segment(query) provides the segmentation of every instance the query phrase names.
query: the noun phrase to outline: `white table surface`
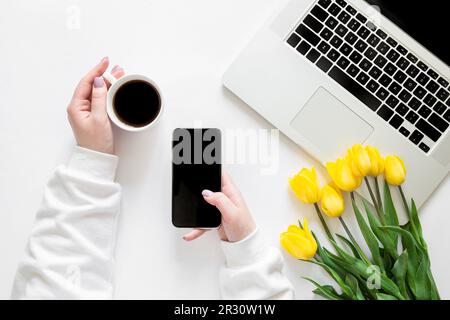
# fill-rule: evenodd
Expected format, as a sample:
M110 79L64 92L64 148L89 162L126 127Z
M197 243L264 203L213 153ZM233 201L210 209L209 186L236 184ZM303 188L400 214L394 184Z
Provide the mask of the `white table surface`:
M66 106L78 79L102 57L108 54L112 61L120 64L130 73L143 73L155 79L161 86L168 106L161 123L151 131L139 134L116 132L116 144L120 162L117 179L123 187L123 197L116 252L116 298L173 298L200 299L219 298L218 271L224 260L215 231L193 243L185 243L181 238L183 232L172 227L170 220L171 169L170 154L170 137L172 128L193 126L196 121L202 121L202 125L224 129L236 128L271 129L270 124L221 86L221 76L234 58L282 0L163 0L115 1L47 0L36 1L2 0L0 4L0 232L0 298L8 298L17 264L23 251L45 184L57 165L66 161L74 144L72 133L66 118ZM303 166L319 165L300 148L284 136L280 134L279 169L275 175L262 175L258 165L225 165L243 193L266 239L277 246L279 233L302 216L310 218L313 229L323 238L323 233L312 207L301 204L290 194L286 178ZM423 208L421 214L425 236L428 240L433 269L442 297L450 298L450 231L449 181L448 176ZM317 267L297 261L285 255L287 263L286 274L293 281L298 299L315 298L310 285L299 276L310 276L323 282L330 281ZM68 20L78 9L80 14L80 28L75 30ZM356 232L352 214L347 211L344 216ZM330 221L333 230L341 230L335 221Z

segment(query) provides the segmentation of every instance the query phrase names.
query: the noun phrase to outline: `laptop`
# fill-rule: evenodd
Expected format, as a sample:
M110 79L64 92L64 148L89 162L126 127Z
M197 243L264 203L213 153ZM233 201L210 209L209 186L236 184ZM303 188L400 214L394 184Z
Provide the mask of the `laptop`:
M251 107L320 162L326 163L344 155L345 149L357 143L377 146L382 154L396 154L403 158L408 169L406 191L420 207L448 173L450 166L450 47L446 35L448 31L446 1L340 0L284 0L282 7L267 22L235 60L223 76L224 85Z

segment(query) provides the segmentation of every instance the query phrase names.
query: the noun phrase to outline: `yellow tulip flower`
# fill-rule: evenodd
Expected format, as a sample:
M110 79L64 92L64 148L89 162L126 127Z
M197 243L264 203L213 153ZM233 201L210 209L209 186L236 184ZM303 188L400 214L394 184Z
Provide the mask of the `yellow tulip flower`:
M362 182L362 177L354 174L352 168L351 158L347 157L338 159L336 162L330 162L326 164L327 171L335 184L339 189L349 192L356 190L360 186Z
M354 175L364 177L369 174L371 167L371 160L367 151L362 145L356 144L352 148L348 150L348 156L351 160L352 166L352 170Z
M393 155L391 155L386 157L385 162L385 176L386 180L389 184L397 186L402 184L405 180L406 174L406 169L404 163L400 157Z
M293 225L289 226L287 231L282 233L280 236L280 243L283 248L291 255L297 259L309 260L315 256L317 249L317 243L310 231L308 227L308 223L307 219L304 219L303 228L298 227L300 226Z
M344 199L340 190L335 187L333 183L330 183L322 188L321 193L321 209L327 216L332 217L340 217L345 208L344 203Z
M289 183L291 188L295 194L302 202L307 203L315 203L319 201L320 193L320 189L318 180L316 172L314 168L310 170L304 168L293 177L289 179Z
M379 175L384 172L384 166L385 168L384 160L381 156L377 148L370 146L366 146L365 148L369 156L371 164L370 169L368 174L371 176L375 177Z

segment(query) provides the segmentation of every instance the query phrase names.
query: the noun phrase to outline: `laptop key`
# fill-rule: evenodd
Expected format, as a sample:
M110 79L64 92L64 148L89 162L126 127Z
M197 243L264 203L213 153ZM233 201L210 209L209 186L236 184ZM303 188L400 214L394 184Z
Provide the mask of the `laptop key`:
M449 123L443 119L438 115L435 113L433 113L428 119L429 122L435 127L442 132L445 132L449 126Z
M334 3L328 8L328 10L327 11L334 16L336 16L341 10L341 8Z
M345 40L351 45L353 45L356 41L358 38L354 33L350 31L345 37Z
M401 57L397 62L396 64L400 69L405 70L410 64L410 62L406 59L403 57Z
M356 32L359 28L362 25L359 22L354 19L351 19L349 23L347 25L352 31Z
M384 88L381 88L377 91L376 96L383 101L386 99L389 94Z
M340 47L343 42L343 40L339 37L335 35L330 41L330 44L337 49L338 48Z
M390 125L396 129L398 129L404 121L402 117L397 114L395 114L389 122Z
M417 78L418 83L422 85L423 86L430 80L430 76L429 78L425 73L422 72Z
M370 30L363 26L358 30L357 34L363 39L366 39L369 35L370 34Z
M393 82L389 87L388 89L392 94L396 95L400 92L402 88L397 82Z
M331 16L330 16L325 23L325 25L329 27L332 31L338 24L338 21Z
M361 23L365 24L363 23L366 23L367 20L368 19L361 14L359 12L356 16L356 20L357 18Z
M427 84L426 89L432 93L435 93L439 87L439 84L436 82L432 80Z
M398 114L402 116L405 116L409 110L409 109L405 104L401 103L400 103L396 109L395 109Z
M421 103L417 98L413 97L412 98L408 103L408 106L412 108L414 110L418 110L421 105Z
M417 145L423 138L424 136L422 133L417 130L415 130L411 135L409 138L410 141Z
M376 47L381 40L379 40L381 39L374 34L371 34L367 40L367 41L371 46Z
M434 104L433 110L440 115L442 115L447 108L446 107L444 104L438 101L435 105Z
M419 119L419 115L417 114L413 111L409 111L409 112L405 118L406 120L412 124L416 124L414 123Z
M401 93L399 95L399 99L405 103L407 103L412 96L407 90L403 89Z
M305 41L303 41L297 46L296 50L300 53L304 55L306 54L311 47L312 46Z
M431 113L432 112L431 109L430 109L424 105L424 106L421 107L418 112L420 116L422 116L424 119L428 118L428 117Z
M404 82L407 77L407 75L400 70L394 75L394 79L400 83L401 85Z
M339 58L340 54L335 49L331 49L328 54L327 56L330 60L335 61Z
M319 20L323 22L324 22L329 15L324 9L317 5L316 6L315 5L311 11L311 14L317 18Z
M378 115L386 121L387 121L394 115L394 111L390 109L390 108L385 105L383 105L379 110L377 113Z
M351 65L347 68L347 72L350 76L354 77L359 73L360 69L353 64Z
M355 10L352 6L348 5L346 8L346 11L350 13L351 15L355 15L357 13L356 8Z
M447 87L449 84L449 82L443 78L441 76L438 80L438 83L445 88L447 88Z
M351 17L346 11L343 11L339 14L338 19L338 20L345 24L349 21Z
M383 74L379 80L380 84L381 84L385 87L387 87L392 81L392 79L385 74Z
M327 72L331 68L332 64L332 62L325 57L323 55L317 62L316 64L322 71Z
M380 85L376 82L374 80L370 80L366 87L369 91L373 93L378 89Z
M385 39L387 38L387 34L383 31L380 29L379 28L376 32L376 33L380 38Z
M390 95L386 101L386 104L393 109L398 105L399 101L395 96L391 95Z
M357 64L361 61L362 57L362 56L359 52L358 53L355 49L350 55L349 57L351 61L355 63L356 64Z
M350 61L346 58L342 56L337 62L337 65L343 69L344 71L347 68L350 63Z
M387 59L380 55L378 55L374 60L374 62L379 68L383 68L387 62Z
M317 47L320 52L324 54L326 54L330 48L331 48L329 44L324 41L320 41L322 42L317 46L319 47Z
M421 142L423 143L420 143L419 148L426 153L430 150L430 146L429 148L425 143Z
M404 127L401 127L399 130L399 131L403 136L408 137L410 133L411 132Z
M323 27L322 23L321 23L315 18L312 15L308 14L303 21L304 25L305 24L317 33L320 32L320 31Z
M391 49L387 54L386 57L391 61L394 63L396 62L400 55L395 49Z
M344 25L340 24L339 25L338 27L337 27L335 31L340 37L344 37L345 35L348 31L348 30Z
M440 132L423 119L419 119L417 123L415 124L416 128L426 135L428 137L433 141L435 142L440 138L441 134Z
M329 29L325 27L320 34L320 36L324 39L328 41L332 36L333 34L333 32Z
M318 3L323 7L326 9L331 3L331 0L319 0Z
M389 47L385 42L382 42L377 46L376 50L382 54L386 54L389 50Z
M412 63L416 63L418 60L418 58L414 55L411 53L410 52L407 56L407 57Z
M417 65L421 70L425 72L426 70L427 72L428 66L426 64L421 61L420 60L417 64Z
M430 77L436 80L437 78L438 80L439 75L434 71L435 70L429 69L427 73Z
M359 65L363 70L367 72L368 71L369 71L372 66L372 63L368 60L365 58L364 58Z
M450 108L449 111L448 109L444 115L444 119L449 122L450 122Z
M450 93L447 91L441 88L437 93L437 97L442 101L444 101L449 97Z
M380 100L374 96L356 81L350 77L345 73L335 66L330 70L329 74L332 78L358 99L372 110L374 111L378 109L381 104Z
M425 104L426 104L430 107L432 107L437 100L435 97L430 94L426 94L428 95L423 99L425 100L423 100Z
M287 38L287 43L293 47L295 48L300 41L301 39L297 34L293 33L293 35L292 33L288 39Z
M356 44L355 43L355 47L360 53L364 52L368 45L363 41L362 40L358 40Z
M378 67L374 66L373 67L370 71L369 74L372 78L377 79L379 78L382 73L382 72Z
M384 70L387 74L391 76L397 71L397 67L396 67L391 63L389 62L384 69Z
M388 40L387 38L386 42L393 47L396 47L397 45L397 41L392 38L393 37L388 37Z
M375 32L377 28L371 21L368 21L366 24L367 28L372 31Z
M421 99L425 96L426 92L426 91L423 87L419 86L413 91L414 95L420 99Z
M369 60L373 60L376 57L377 53L373 48L369 47L364 53L364 54Z
M411 79L409 77L404 84L404 86L407 90L412 91L417 85L418 84Z
M420 70L413 65L412 65L407 69L406 73L413 78L415 78L420 71Z
M320 52L313 48L309 51L309 52L306 57L312 62L314 63L320 56Z
M336 0L336 3L340 5L341 7L345 7L347 4L345 0Z
M356 79L357 81L363 85L364 85L368 82L369 78L369 76L365 73L363 71L359 73Z
M307 40L308 42L314 46L315 46L320 42L320 38L308 28L303 24L301 24L296 30L296 31L302 38Z
M408 52L407 49L400 45L397 46L397 51L401 53L403 55L404 55Z

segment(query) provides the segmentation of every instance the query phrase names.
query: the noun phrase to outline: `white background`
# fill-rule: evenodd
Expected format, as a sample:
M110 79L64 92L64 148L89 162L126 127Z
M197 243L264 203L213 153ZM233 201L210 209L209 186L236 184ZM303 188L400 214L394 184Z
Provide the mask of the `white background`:
M54 0L40 1L2 0L0 4L0 268L0 299L9 297L16 266L22 253L47 180L57 165L66 161L74 144L72 133L66 118L66 107L74 87L81 76L104 56L109 55L112 61L120 64L130 73L142 73L156 80L163 90L167 108L161 123L150 131L138 135L116 131L116 144L120 162L117 180L123 185L123 198L116 252L116 298L173 298L200 299L219 298L218 274L223 258L215 231L193 243L185 243L181 238L183 232L172 227L170 220L171 169L170 154L170 139L172 128L193 126L200 119L205 127L271 129L270 125L238 99L221 86L221 76L234 58L282 0L164 0L106 1ZM262 175L259 166L243 165L225 165L242 191L266 239L278 247L278 234L299 218L308 217L311 221L311 227L323 238L319 222L312 207L299 203L288 190L287 178L303 166L319 166L306 153L285 137L280 134L279 169L276 175ZM450 238L449 181L448 177L424 206L421 213L425 236L428 240L434 274L442 296L450 299L450 281L449 266ZM316 298L311 292L313 287L300 276L310 276L323 282L330 281L317 267L296 261L284 254L287 262L286 273L294 284L298 299ZM72 29L70 22L71 7L80 12L80 29ZM352 213L347 212L343 215L356 234ZM335 221L329 221L333 230L343 232Z

